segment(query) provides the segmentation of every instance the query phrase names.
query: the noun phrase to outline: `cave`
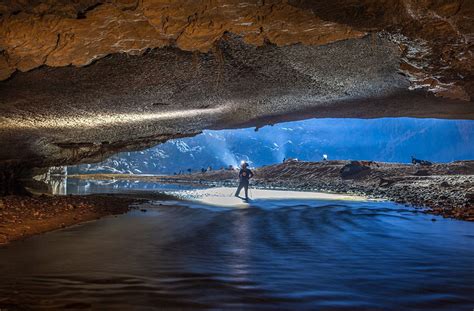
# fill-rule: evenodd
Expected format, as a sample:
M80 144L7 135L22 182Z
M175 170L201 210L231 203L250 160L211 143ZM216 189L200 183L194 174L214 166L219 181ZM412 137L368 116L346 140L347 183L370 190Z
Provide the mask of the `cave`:
M348 117L369 118L398 116L472 119L472 16L474 8L468 1L347 1L328 4L318 1L249 1L198 2L136 1L56 1L46 4L36 1L8 1L1 6L0 48L1 140L6 147L0 153L0 162L3 169L2 190L10 176L26 176L32 169L90 161L125 150L138 150L172 138L195 135L203 130L270 124L285 120L313 117Z
M404 154L400 161L413 163L379 165L388 158L373 159L366 153L358 158L333 159L322 153L302 161L276 159L255 169L258 185L278 189L286 187L278 179L295 182L291 191L306 190L337 193L350 196L362 194L397 204L427 209L433 223L456 219L469 231L474 217L474 165L470 146L474 120L474 2L459 0L181 0L49 0L5 0L0 6L0 209L9 204L16 208L38 205L38 215L54 206L64 206L72 211L81 206L92 211L84 217L72 213L49 224L24 222L0 233L0 244L107 215L126 213L135 200L159 199L140 194L140 198L109 196L104 197L56 196L38 193L53 176L64 174L64 168L82 168L86 165L98 165L123 153L144 152L172 142L201 137L210 131L251 129L257 132L287 122L322 122L330 128L342 121L366 120L380 123L377 128L394 127L398 120L439 120L458 123L467 143L459 150L467 152L448 163L431 163L434 152L420 138L418 148L424 147L423 160ZM153 182L198 182L216 185L224 181L233 187L234 171L224 169L227 165L240 166L238 160L219 163L223 170L202 176L192 168L181 174L177 165L166 177L154 177ZM293 304L290 296L264 307L303 308L324 307L324 304ZM252 308L256 306L243 298L243 305L195 303L197 308L222 307ZM393 308L394 304L360 304L354 299L352 305L361 308ZM467 298L454 304L440 304L441 308L460 307L472 302ZM434 147L442 146L443 132L432 137ZM56 182L53 187L58 194L67 194ZM253 190L269 200L266 190ZM95 206L115 204L116 209L108 207L102 210ZM261 294L262 299L270 299L270 290ZM179 302L163 294L174 303L165 306L179 306ZM404 301L403 308L419 307ZM466 279L472 289L472 272ZM193 307L187 299L183 307ZM4 303L0 295L0 310Z

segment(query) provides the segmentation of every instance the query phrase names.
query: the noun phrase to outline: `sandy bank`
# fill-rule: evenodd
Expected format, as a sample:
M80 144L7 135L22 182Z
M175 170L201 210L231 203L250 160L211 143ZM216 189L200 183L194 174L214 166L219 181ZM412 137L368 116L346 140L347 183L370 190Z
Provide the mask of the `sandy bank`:
M5 244L11 241L21 239L33 235L100 218L109 215L113 215L125 213L129 210L131 204L138 200L130 198L107 196L71 196L57 197L41 195L42 196L9 196L0 198L0 245Z
M258 189L250 189L250 201L244 201L242 197L235 197L234 194L236 189L229 187L216 187L218 188L201 189L183 192L182 197L183 199L196 201L200 203L225 207L245 207L250 204L265 200L288 200L286 199L313 200L342 201L365 201L369 199L363 196L337 194L317 192L290 191Z

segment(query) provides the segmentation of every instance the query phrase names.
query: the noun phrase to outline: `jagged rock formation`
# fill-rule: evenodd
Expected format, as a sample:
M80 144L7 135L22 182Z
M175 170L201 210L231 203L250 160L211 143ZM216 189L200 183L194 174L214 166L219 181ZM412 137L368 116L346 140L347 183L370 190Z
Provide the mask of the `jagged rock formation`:
M378 31L383 30L390 33L392 41L398 43L402 51L400 69L408 76L412 83L412 88L425 88L439 96L462 99L467 101L472 100L474 93L474 81L473 77L474 67L473 43L474 37L474 2L459 0L337 0L333 1L302 1L304 6L311 9L322 19L345 24L357 29L362 29L366 31Z
M246 43L259 46L267 42L282 46L298 43L314 45L321 45L351 38L359 38L369 32L386 31L391 34L391 40L398 43L403 52L401 70L409 76L415 88L424 86L441 96L470 100L472 93L472 75L474 63L472 53L474 6L473 1L451 0L381 0L293 1L190 0L184 1L156 0L81 0L72 2L61 0L40 1L34 0L25 1L11 0L0 6L2 17L0 24L0 47L3 51L0 61L0 79L7 79L15 70L26 71L45 65L56 67L70 65L83 66L107 55L121 52L137 56L150 48L174 46L186 51L209 52L227 31L242 36Z
M320 45L345 39L361 37L365 34L341 24L324 21L307 11L299 9L281 1L237 1L233 0L221 1L196 0L186 1L146 0L144 1L112 1L108 4L101 1L80 1L74 4L52 5L37 2L13 12L4 17L0 29L1 45L4 50L4 60L3 79L7 78L14 70L27 71L42 65L57 67L70 65L83 66L109 54L122 52L137 56L150 48L157 48L172 45L186 51L208 52L226 32L241 35L246 43L261 47L266 41L281 46L297 43Z
M369 117L404 116L474 119L473 94L473 63L472 50L474 6L473 1L413 0L337 0L333 1L191 0L186 1L156 0L48 0L10 0L0 3L0 88L0 140L5 147L0 150L0 164L8 171L99 160L118 151L144 148L171 138L193 135L206 128L226 128L247 125L261 125L284 120L311 117Z

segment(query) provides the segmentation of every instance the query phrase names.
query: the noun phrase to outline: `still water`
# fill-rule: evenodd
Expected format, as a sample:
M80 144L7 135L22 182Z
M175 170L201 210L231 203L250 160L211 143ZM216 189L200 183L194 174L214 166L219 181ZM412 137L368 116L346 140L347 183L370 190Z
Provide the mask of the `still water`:
M213 206L190 201L149 202L124 215L106 218L34 237L0 248L0 308L41 308L144 309L214 309L361 310L472 310L474 303L474 223L438 218L394 203L361 201L338 201L288 198L284 199L257 199L240 208Z
M197 185L175 184L146 182L135 180L136 181L122 180L89 180L70 178L63 176L53 176L48 182L48 189L50 194L57 195L67 195L72 194L76 195L99 194L129 193L140 192L164 192L176 190L186 190L195 189Z

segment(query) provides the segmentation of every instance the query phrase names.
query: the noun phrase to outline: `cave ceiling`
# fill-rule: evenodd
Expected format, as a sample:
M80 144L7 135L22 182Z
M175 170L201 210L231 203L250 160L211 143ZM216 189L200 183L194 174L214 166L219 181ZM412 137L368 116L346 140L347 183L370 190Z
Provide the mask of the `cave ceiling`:
M38 167L95 161L119 151L141 149L172 138L194 135L202 130L248 126L261 126L277 122L313 117L424 117L474 119L473 78L474 1L412 0L372 0L294 1L191 0L187 1L155 0L134 1L60 0L18 0L0 2L0 140L5 148L0 149L0 162Z

